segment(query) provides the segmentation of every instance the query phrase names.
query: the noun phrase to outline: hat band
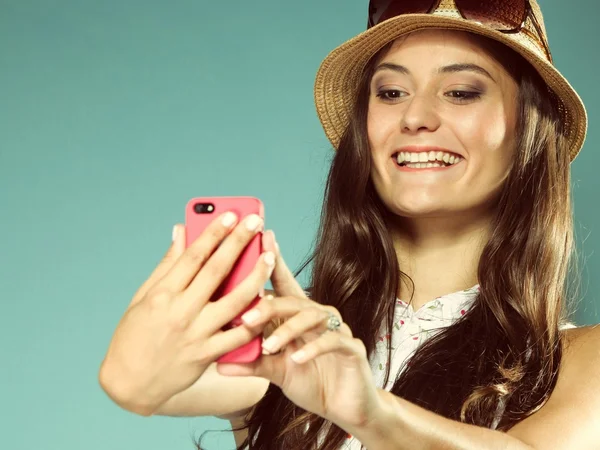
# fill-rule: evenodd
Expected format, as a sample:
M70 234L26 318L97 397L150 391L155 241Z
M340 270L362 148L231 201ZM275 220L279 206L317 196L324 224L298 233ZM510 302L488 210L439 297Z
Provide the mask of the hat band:
M550 49L541 26L535 16L529 0L504 0L500 2L496 1L466 0L453 0L454 8L463 19L475 22L487 27L503 33L517 34L522 32L531 36L543 49L548 61L553 61ZM442 0L370 0L367 29L396 16L407 14L433 14L439 7ZM536 30L536 35L528 30L525 26L529 18Z

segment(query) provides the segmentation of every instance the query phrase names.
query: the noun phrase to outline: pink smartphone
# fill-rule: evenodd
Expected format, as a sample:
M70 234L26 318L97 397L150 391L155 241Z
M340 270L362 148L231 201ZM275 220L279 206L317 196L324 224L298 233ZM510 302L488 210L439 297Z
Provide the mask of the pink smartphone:
M216 217L228 211L234 212L240 222L246 215L257 214L264 220L264 205L258 198L250 197L198 197L190 200L187 204L185 214L186 236L186 247L196 240L204 230ZM262 233L258 233L249 243L239 256L230 273L224 280L212 296L211 301L216 301L231 291L242 281L247 277L254 268L262 252ZM262 334L246 344L221 356L217 361L224 363L243 363L255 361L262 354ZM256 305L261 298L257 295L250 305L230 322L223 330L242 325L241 315Z

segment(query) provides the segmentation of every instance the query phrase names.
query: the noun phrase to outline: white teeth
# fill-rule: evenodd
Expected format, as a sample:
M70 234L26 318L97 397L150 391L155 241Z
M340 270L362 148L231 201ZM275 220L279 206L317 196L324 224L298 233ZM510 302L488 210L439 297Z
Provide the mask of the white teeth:
M396 158L398 164L410 167L417 167L416 164L423 163L423 168L427 168L427 163L441 163L442 161L448 165L452 165L460 162L463 158L444 152L437 152L432 151L428 152L423 152L415 153L401 152L397 154Z
M421 169L422 168L435 168L446 167L446 166L440 163L430 163L432 162L426 163L422 163L418 162L420 163L410 163L406 164L406 167L411 168Z

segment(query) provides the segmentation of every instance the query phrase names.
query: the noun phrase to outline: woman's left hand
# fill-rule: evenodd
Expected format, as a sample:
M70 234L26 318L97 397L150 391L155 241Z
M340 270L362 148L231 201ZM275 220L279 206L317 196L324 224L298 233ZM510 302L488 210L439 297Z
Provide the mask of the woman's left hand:
M218 364L218 372L223 375L234 376L256 376L265 378L280 387L285 395L297 405L347 429L363 426L369 422L379 405L378 391L374 383L365 347L361 340L354 338L351 329L343 321L338 331L328 331L327 322L330 312L341 320L339 312L333 307L319 304L306 297L277 250L276 267L272 279L276 297L266 296L257 305L243 317L245 326L252 328L262 328L273 319L283 319L284 323L274 330L270 337L263 345L270 355L262 355L256 362L243 364ZM252 317L253 310L258 312L253 321L245 318ZM275 342L274 347L268 346L269 342Z

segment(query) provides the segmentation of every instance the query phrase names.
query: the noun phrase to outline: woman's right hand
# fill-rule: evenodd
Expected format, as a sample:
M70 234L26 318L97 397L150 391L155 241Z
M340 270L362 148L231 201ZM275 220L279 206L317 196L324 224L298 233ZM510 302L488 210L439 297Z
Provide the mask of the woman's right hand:
M269 279L274 267L274 260L272 252L264 253L249 276L232 291L215 302L208 301L224 279L230 272L238 257L254 236L262 230L262 220L257 216L249 216L236 226L237 218L226 213L212 222L189 248L185 249L184 227L176 224L173 243L161 262L136 293L115 331L99 373L100 384L110 397L119 405L138 414L150 415L169 398L191 386L218 357L252 340L260 331L241 326L224 331L220 330L247 307L256 297ZM227 217L234 219L233 223L227 222Z

